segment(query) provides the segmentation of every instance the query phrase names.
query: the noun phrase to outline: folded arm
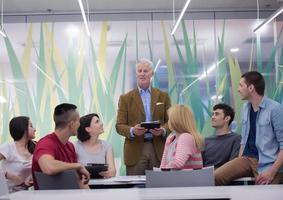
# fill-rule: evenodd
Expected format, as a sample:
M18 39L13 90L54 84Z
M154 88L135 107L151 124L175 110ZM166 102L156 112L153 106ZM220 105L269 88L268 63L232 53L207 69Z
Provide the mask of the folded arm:
M80 179L79 183L81 188L87 188L86 186L82 186L86 184L87 184L90 178L90 176L89 172L85 169L84 165L83 167L80 163L69 163L57 160L55 160L53 156L46 154L44 154L39 158L38 163L43 173L47 174L48 175L54 175L61 172L74 169L76 170L78 174Z

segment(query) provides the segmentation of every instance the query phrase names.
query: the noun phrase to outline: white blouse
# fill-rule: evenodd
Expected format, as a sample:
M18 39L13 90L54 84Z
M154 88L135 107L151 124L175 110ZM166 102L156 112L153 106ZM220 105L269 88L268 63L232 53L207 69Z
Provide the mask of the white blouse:
M16 175L22 178L23 181L27 181L31 179L32 155L28 158L25 158L21 156L18 152L16 148L16 144L13 142L9 143L7 143L0 145L0 154L2 154L5 158L5 159L1 161L3 172L7 171ZM21 186L16 186L11 180L7 180L8 185L9 189L9 192L13 192L21 190L24 190L25 188Z

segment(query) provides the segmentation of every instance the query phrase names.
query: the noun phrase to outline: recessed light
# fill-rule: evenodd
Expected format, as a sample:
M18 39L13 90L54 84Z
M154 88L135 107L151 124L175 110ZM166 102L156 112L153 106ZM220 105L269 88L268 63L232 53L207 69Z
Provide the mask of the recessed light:
M235 53L235 52L239 52L239 48L232 48L231 47L230 52Z

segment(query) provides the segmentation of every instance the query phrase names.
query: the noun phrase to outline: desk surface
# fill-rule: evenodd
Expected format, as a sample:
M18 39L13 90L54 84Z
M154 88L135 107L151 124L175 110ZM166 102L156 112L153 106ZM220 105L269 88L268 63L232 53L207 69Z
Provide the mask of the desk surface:
M265 185L263 186L238 186L206 187L192 187L170 188L146 188L136 189L138 188L130 189L116 189L94 190L66 190L32 191L23 191L14 193L6 196L0 197L0 200L6 199L15 200L29 199L32 200L60 200L64 199L73 200L81 199L88 200L103 200L107 199L124 200L136 200L141 199L143 200L164 199L168 200L171 199L225 199L240 200L244 199L255 200L282 200L283 194L283 185Z
M146 180L146 177L144 176L118 176L114 177L106 179L92 179L89 181L89 185L114 185L121 184L119 185L128 184L145 184Z
M127 188L140 187L145 188L146 178L145 176L116 176L118 177L114 177L106 179L92 179L89 181L89 185L91 189L99 189L118 188Z

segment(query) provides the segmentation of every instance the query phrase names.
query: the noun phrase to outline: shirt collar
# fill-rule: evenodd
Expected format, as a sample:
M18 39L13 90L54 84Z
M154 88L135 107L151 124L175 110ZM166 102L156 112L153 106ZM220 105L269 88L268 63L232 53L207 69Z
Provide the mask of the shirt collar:
M266 98L267 100L266 96L263 96L263 97L260 104L259 105L260 108L265 108L266 106Z
M265 96L264 95L259 105L259 108L265 108L266 106L267 101L267 97ZM250 109L252 105L249 101L246 105L248 106L248 109Z
M138 86L139 93L141 94L143 92L149 91L147 92L151 93L151 87L147 88L149 89L144 90Z

